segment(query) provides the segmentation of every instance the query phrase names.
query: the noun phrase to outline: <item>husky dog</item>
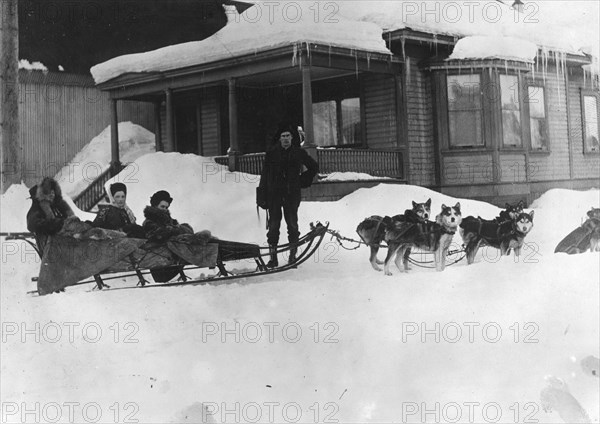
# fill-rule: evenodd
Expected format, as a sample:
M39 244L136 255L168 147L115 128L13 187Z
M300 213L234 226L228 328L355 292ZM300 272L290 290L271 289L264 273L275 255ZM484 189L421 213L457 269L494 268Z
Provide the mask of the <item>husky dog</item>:
M377 254L381 244L384 240L385 236L386 227L383 223L385 217L377 216L372 216L362 221L358 226L356 230L364 243L370 246L370 254L369 261L375 271L381 271L379 265L383 263L377 259ZM407 209L404 214L396 215L390 218L386 217L391 222L416 223L428 221L430 214L431 198L424 203L420 203L412 202L412 209Z
M512 205L508 203L505 204L505 210L501 211L499 215L495 220L500 223L509 220L513 220L520 214L524 211L524 207L525 205L523 199L517 203Z
M466 217L462 222L460 226L460 232L466 252L468 264L472 264L480 246L485 245L500 249L502 256L509 255L513 248L516 256L519 256L526 236L530 232L533 227L534 210L529 213L522 212L513 219L500 222L496 220L485 220L480 217L476 218L472 216Z
M412 248L417 248L427 252L433 252L436 270L441 271L445 269L445 259L453 237L462 220L460 202L453 206L442 205L440 214L436 218L436 222L424 221L416 223L396 222L391 222L391 218L387 218L383 221L386 226L385 239L388 246L388 252L384 264L384 271L385 275L391 275L390 264L395 257L394 263L401 271L408 270L408 256Z

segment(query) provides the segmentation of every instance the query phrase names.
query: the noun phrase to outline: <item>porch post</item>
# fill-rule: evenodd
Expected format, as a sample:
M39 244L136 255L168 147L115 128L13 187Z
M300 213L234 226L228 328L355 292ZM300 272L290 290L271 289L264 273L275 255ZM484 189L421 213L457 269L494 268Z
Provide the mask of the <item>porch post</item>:
M110 165L113 173L116 175L121 169L121 164L119 154L119 137L118 124L117 99L111 99L111 161Z
M161 100L154 102L154 112L155 120L154 124L155 140L155 149L158 153L158 151L163 151L162 135L161 120L160 111L161 113Z
M237 161L239 153L237 117L236 81L233 77L228 80L229 129L229 140L228 159L229 171L233 172L237 170Z
M165 151L173 152L177 150L175 145L174 128L174 117L172 89L169 88L165 90L166 102L166 147Z
M304 146L308 153L316 160L316 146L314 142L313 112L312 107L312 87L310 67L307 63L303 62L301 69L302 75L303 121L305 136L305 141ZM303 61L307 60L303 57Z

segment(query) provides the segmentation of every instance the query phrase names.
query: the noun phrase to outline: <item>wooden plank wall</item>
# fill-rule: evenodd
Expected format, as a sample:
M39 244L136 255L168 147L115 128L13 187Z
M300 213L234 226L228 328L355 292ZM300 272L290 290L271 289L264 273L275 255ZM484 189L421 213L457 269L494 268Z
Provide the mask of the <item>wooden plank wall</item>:
M544 181L564 179L570 179L569 164L568 129L566 106L566 91L564 77L561 70L560 75L557 75L555 65L549 65L546 74L545 82L539 71L535 76L536 81L544 84L545 88L547 111L548 132L550 147L550 154L532 152L530 155L530 181Z
M395 86L394 77L380 74L365 74L363 79L364 85L364 103L366 126L367 146L372 149L388 149L397 147L398 136L397 132Z
M29 186L38 183L43 176L52 176L74 157L81 149L111 123L109 94L95 88L90 77L68 74L55 76L50 73L21 70L20 75L20 90L19 101L20 137L23 148L24 170L24 182ZM119 102L118 107L119 122L129 121L142 126L150 131L154 131L154 109L152 103L132 102Z
M409 180L411 184L428 186L435 184L435 172L434 119L433 108L434 102L431 77L420 70L417 65L420 59L408 56L405 68L408 71L405 78L406 92L406 106L409 152Z

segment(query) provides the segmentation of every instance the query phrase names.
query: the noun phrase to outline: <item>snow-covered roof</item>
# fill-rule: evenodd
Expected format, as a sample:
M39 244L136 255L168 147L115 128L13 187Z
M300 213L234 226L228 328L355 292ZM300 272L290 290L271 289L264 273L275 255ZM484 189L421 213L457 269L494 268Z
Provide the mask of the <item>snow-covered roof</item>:
M254 5L240 14L231 6L224 6L229 21L226 26L209 38L203 40L174 45L148 52L121 56L97 65L90 69L96 83L102 83L126 73L149 72L159 72L218 61L229 58L252 54L283 46L292 46L304 43L311 43L387 54L391 54L384 42L381 28L373 23L348 19L338 16L329 17L326 10L316 8L312 2L295 2L283 3L268 2Z
M485 36L468 36L461 39L457 42L449 59L468 59L485 58L483 59L495 58L528 62L533 62L538 52L538 46L531 42L524 40L511 37Z
M340 14L349 18L378 24L386 33L407 28L437 35L450 35L459 38L467 36L490 36L488 49L496 49L495 44L508 45L511 40L501 40L504 36L567 53L600 55L600 27L599 23L600 1L572 0L567 1L551 0L524 1L524 6L521 12L511 8L513 0L487 0L479 2L464 2L432 1L420 2L401 0L390 1L340 1ZM456 58L482 58L490 56L480 49L486 46L470 41ZM508 52L501 52L506 54L501 58L515 58Z

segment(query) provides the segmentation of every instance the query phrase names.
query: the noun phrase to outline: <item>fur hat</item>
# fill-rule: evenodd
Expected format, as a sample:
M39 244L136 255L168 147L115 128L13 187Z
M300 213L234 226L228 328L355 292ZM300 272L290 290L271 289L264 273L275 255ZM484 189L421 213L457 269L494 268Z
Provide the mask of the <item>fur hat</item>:
M55 197L55 202L62 200L62 192L60 187L57 181L49 177L45 177L40 184L35 187L35 198L39 201L50 200L49 196L50 196L51 191L54 191ZM33 192L33 187L30 191L31 195Z
M168 192L164 190L160 190L152 195L151 199L150 197L150 202L151 206L156 207L160 204L161 201L165 201L169 203L170 204L173 200Z
M114 197L114 195L118 192L122 191L126 196L127 194L127 188L125 184L118 182L117 183L111 184L109 188L110 190L111 195Z
M300 145L300 138L297 127L289 123L285 123L279 126L274 138L274 144L278 144L280 139L281 134L285 132L289 132L292 136L292 145L299 147Z

